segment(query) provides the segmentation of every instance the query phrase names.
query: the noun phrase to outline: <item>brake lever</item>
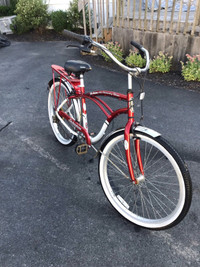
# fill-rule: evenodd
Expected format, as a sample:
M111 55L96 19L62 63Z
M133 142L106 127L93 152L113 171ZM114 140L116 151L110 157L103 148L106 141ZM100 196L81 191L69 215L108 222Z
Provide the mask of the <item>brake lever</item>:
M91 49L89 47L83 46L81 47L80 45L80 51L86 53L91 53Z
M72 44L74 45L69 44L71 45L66 45L67 49L69 47L75 47L80 48L80 45L78 45Z
M65 46L68 48L69 47L75 47L79 48L81 52L88 53L88 54L95 53L95 51L91 50L89 46L83 45L70 44Z

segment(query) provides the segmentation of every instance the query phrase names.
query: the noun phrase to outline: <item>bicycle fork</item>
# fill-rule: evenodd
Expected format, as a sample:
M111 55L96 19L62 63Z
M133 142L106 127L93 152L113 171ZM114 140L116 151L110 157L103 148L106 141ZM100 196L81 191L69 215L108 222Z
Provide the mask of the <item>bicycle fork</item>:
M135 177L133 168L131 155L130 146L130 132L134 123L134 98L132 88L132 76L129 72L128 77L128 89L127 93L128 107L128 121L125 127L124 136L124 145L126 156L128 167L131 179L136 184L144 180L144 174L143 165L141 157L140 148L140 140L135 138L134 143L136 153L137 161L139 168L141 174L137 177Z

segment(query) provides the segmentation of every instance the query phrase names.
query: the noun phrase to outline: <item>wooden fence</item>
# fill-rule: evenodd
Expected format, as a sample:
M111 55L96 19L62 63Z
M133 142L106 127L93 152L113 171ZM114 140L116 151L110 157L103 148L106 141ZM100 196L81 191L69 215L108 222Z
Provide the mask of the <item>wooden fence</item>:
M154 0L150 1L146 0L79 0L79 3L85 6L84 11L87 9L89 14L89 32L86 32L86 25L85 28L85 33L89 34L97 39L100 37L103 38L106 30L108 32L111 27L118 27L136 30L155 32L160 32L172 34L181 34L195 36L200 36L200 0ZM85 20L85 14L84 16L84 22Z
M0 5L6 6L10 5L10 0L0 0Z

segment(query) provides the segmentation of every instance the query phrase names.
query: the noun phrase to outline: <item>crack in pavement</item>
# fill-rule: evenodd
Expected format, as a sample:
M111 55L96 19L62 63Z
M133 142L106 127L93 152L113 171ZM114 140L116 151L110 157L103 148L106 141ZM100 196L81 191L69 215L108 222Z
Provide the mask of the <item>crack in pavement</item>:
M12 121L9 122L4 126L1 128L0 127L0 132L6 128L11 124L12 124Z

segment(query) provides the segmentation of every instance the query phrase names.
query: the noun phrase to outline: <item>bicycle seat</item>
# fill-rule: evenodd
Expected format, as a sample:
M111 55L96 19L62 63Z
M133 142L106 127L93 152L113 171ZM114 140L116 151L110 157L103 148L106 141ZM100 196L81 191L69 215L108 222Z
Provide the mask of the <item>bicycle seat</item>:
M83 61L77 60L69 60L65 62L64 69L68 72L73 73L77 75L78 74L84 74L86 72L90 71L92 69L90 65L87 63Z

